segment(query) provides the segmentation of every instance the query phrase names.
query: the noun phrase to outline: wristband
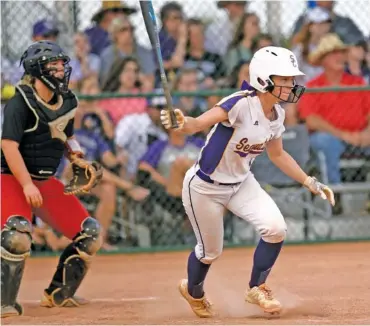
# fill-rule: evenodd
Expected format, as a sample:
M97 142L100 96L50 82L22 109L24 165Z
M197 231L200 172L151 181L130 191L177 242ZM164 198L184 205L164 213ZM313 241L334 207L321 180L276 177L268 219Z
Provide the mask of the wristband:
M68 152L68 156L70 157L72 155L76 155L80 157L82 157L84 156L83 151L78 142L76 139L72 138L73 139L69 139L65 142L65 146Z
M78 140L71 138L73 139L68 139L65 144L67 148L70 153L83 152L82 149L77 141Z

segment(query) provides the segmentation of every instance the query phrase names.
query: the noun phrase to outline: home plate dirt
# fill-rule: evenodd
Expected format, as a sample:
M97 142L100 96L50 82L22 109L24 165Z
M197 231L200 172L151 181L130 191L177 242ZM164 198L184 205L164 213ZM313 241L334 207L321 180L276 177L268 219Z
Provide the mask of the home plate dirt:
M226 249L221 258L212 265L205 287L209 297L214 304L217 316L211 319L200 319L195 316L177 291L178 280L186 276L187 252L129 255L97 256L78 294L92 300L89 305L78 308L43 308L38 306L39 300L53 273L57 262L57 258L32 258L27 261L25 274L20 292L20 300L24 305L24 317L2 319L3 325L36 324L120 325L125 324L188 324L246 324L250 325L263 324L306 324L318 325L329 324L370 324L370 242L303 246L289 246L285 247L271 275L268 283L285 308L280 317L271 317L260 312L258 308L244 302L243 297L250 275L253 249Z

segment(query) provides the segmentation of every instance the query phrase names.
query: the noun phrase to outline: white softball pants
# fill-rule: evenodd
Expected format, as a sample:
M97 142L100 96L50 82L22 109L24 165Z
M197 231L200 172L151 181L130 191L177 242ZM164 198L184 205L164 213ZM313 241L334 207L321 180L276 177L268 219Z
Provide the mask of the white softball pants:
M197 244L195 248L195 253L198 259L204 263L210 264L221 255L223 247L224 229L223 217L226 210L227 209L237 216L251 223L259 233L264 241L271 243L277 243L283 241L285 238L287 226L283 217L278 207L272 199L261 187L251 172L245 181L236 186L224 186L208 183L199 178L195 173L195 169L191 168L186 174L183 184L182 198L184 207L191 223L197 240Z

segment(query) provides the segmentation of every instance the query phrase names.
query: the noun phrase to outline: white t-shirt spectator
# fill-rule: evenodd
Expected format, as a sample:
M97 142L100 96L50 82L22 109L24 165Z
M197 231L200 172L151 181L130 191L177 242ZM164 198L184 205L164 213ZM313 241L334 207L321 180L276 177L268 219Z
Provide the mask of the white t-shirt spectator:
M128 156L127 172L129 176L134 176L136 175L138 163L146 152L150 144L155 140L168 140L168 135L164 130L155 125L147 113L142 113L138 114L131 114L121 119L117 125L115 132L115 141L116 145L127 152Z

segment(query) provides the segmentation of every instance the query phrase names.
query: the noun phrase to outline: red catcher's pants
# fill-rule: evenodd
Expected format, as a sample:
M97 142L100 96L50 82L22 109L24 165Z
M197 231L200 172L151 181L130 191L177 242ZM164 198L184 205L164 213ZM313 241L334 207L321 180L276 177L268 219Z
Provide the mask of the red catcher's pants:
M27 202L21 186L13 175L1 174L1 227L3 228L8 218L13 215L20 215L28 219L32 224L32 211L37 216L41 218L44 222L70 239L73 239L81 229L81 223L90 215L82 205L75 195L63 195L64 186L59 180L52 178L45 181L33 181L40 191L43 199L43 205L39 208L32 208Z

